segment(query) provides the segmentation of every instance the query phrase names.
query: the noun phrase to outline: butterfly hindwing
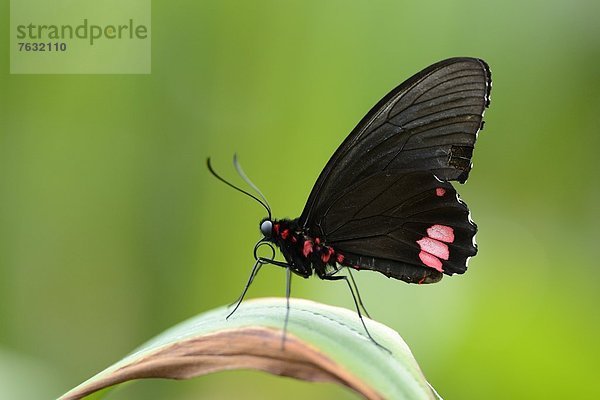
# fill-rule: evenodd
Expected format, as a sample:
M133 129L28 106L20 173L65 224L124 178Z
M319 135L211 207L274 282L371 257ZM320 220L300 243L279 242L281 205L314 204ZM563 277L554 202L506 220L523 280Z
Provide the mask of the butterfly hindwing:
M346 261L359 268L375 270L390 276L410 282L416 282L430 276L441 279L441 274L465 273L467 260L478 252L474 242L476 227L470 220L469 211L465 203L459 200L451 183L441 181L429 172L407 172L392 170L363 179L340 193L320 219L320 229L328 244L347 257Z

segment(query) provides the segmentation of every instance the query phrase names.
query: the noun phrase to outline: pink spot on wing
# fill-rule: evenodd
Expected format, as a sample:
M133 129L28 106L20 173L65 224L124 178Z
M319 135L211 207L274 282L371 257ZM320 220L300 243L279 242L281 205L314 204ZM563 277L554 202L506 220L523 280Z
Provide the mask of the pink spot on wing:
M455 239L453 228L443 225L438 225L436 224L427 229L427 233L430 238L438 240L444 242L449 243L453 243Z
M277 236L279 233L279 224L275 224L274 227L274 231Z
M310 240L306 240L303 245L303 253L304 257L308 257L309 254L313 252L313 244Z
M429 237L424 237L416 242L420 245L421 250L439 258L446 260L448 260L449 256L449 249L447 245L437 240L433 239Z
M441 197L445 195L446 191L444 188L436 188L436 195L439 197Z
M344 260L344 258L345 258L343 254L339 254L339 252L336 259L337 262L341 264Z
M441 272L443 272L442 267L442 262L435 256L427 252L423 251L419 252L419 257L423 263L427 266L435 269Z
M281 236L282 239L286 240L289 234L289 229L286 229L282 231Z

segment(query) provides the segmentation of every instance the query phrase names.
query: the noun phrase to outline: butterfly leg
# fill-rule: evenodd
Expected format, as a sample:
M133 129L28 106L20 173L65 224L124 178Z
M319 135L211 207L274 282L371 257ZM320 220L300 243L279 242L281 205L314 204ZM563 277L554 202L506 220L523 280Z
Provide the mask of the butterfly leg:
M359 290L352 273L350 267L346 267L346 271L347 271L349 276L358 300L358 302L367 317L372 318L366 308L362 300ZM335 269L334 271L325 273L320 275L319 276L323 279L327 280L327 277L331 277L335 275L342 270L341 268L339 269Z
M359 303L366 316L372 319L365 306L361 298L358 287L353 277L353 275L350 268L347 268L347 271L352 282L352 284L356 293L358 300Z
M391 351L379 343L373 338L368 329L364 321L362 314L361 315L359 304L350 281L347 276L331 276L323 275L321 278L325 280L329 280L333 281L338 280L344 280L348 286L349 289L352 295L355 306L357 312L362 325L369 339L379 347L385 350L391 354Z
M253 282L254 279L257 275L260 269L265 263L261 262L257 262L252 270L249 278L245 286L243 293L233 302L228 305L228 307L231 307L239 303L242 299L244 295L249 287Z
M293 267L292 265L288 263L267 258L260 257L259 256L258 261L264 264L269 264L282 267L285 268L290 269Z
M285 342L288 323L290 311L290 306L291 284L291 269L287 267L286 272L286 313L284 322L284 326L281 344L281 350L283 351L285 347Z
M292 271L293 265L285 262L278 261L271 259L259 257L256 261L265 264L270 264L286 268L286 313L284 323L283 333L281 345L281 349L284 351L287 328L289 319L290 309L291 283L292 275Z
M241 294L236 301L229 305L231 306L235 303L235 307L226 318L227 320L237 310L241 303L254 279L263 265L268 264L279 266L287 269L288 276L291 272L291 269L293 266L285 262L277 261L271 258L259 257L256 254L257 248L264 242L260 242L255 246L255 256L256 262L253 268L249 278ZM289 312L289 294L288 297L288 314ZM288 282L287 290L289 293L289 284ZM288 281L291 282L291 275ZM268 244L270 248L273 247ZM286 318L286 325L287 323L287 316Z
M228 306L230 307L236 304L235 309L226 317L228 318L236 311L244 297L249 287L258 273L261 267L265 264L271 264L289 268L289 265L284 263L278 262L273 259L275 255L275 250L271 244L267 242L261 240L255 245L254 250L254 255L256 262L252 270L251 274L245 287L241 295L232 303ZM271 258L259 257L257 254L258 249L263 246L269 247L272 252Z
M249 278L240 296L235 302L230 305L236 304L233 310L227 315L226 320L233 315L240 305L248 290L255 277L260 269L265 263L262 259L257 259L257 260L253 268Z

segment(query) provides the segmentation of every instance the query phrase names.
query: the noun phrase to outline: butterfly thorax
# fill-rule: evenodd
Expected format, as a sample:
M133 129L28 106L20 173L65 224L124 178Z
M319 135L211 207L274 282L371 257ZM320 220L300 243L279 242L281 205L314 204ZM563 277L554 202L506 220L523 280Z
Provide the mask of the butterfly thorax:
M310 236L306 231L302 229L298 223L298 219L293 220L285 219L273 221L272 235L268 240L277 245L293 272L305 278L311 277L313 271L321 278L336 273L344 264L344 255L327 244L323 238Z

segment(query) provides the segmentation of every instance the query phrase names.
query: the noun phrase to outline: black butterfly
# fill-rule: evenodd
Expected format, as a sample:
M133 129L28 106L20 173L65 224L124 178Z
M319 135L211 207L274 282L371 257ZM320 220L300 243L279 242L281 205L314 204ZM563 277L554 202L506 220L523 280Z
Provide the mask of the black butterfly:
M475 238L477 227L472 221L466 204L461 201L450 181L465 182L472 167L471 158L478 132L483 126L483 115L490 102L491 76L489 67L483 60L472 58L451 58L429 66L394 89L370 110L335 152L319 176L300 217L296 219L272 220L269 206L261 193L263 201L243 191L257 200L268 210L269 216L261 221L260 230L264 236L255 247L256 264L246 289L262 265L267 263L285 267L288 272L288 294L290 272L306 278L314 273L323 280L345 279L352 290L346 276L337 274L342 268L377 271L389 277L420 284L438 282L444 274L465 273L469 258L477 253ZM274 261L274 250L271 258L258 257L256 251L262 244L272 244L280 249L286 262ZM238 172L260 193L235 162Z

